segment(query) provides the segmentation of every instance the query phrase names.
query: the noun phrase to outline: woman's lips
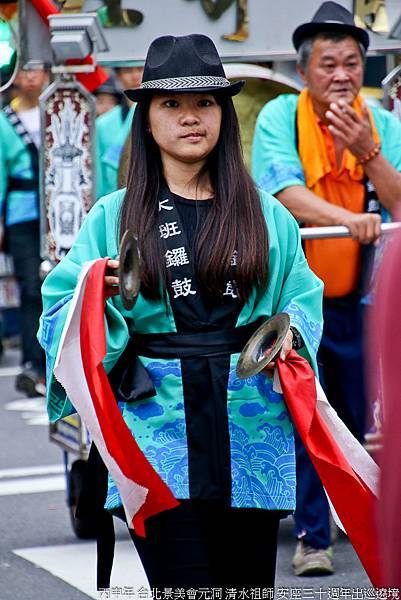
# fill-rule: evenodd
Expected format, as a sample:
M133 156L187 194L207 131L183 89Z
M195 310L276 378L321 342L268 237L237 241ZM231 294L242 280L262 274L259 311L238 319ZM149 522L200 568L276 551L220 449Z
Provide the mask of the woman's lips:
M191 132L181 136L184 139L198 139L205 136L204 135L198 132Z

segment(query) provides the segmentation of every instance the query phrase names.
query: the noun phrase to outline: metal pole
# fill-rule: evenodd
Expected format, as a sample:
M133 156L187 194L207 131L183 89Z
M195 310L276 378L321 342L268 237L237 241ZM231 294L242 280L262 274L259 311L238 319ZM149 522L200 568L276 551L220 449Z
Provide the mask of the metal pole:
M328 226L324 227L317 227L301 228L300 232L302 240L309 239L315 239L338 238L351 237L351 234L348 228L344 226ZM381 225L381 235L386 235L394 232L397 230L401 230L401 222L395 222L393 223L385 223Z

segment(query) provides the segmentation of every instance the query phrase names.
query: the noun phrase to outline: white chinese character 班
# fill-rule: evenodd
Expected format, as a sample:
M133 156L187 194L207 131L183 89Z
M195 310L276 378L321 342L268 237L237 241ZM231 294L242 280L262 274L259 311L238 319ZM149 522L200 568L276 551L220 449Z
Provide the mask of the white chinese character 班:
M169 223L166 223L159 225L160 235L161 238L166 239L173 236L181 234L181 230L178 230L177 223L178 222L173 222Z

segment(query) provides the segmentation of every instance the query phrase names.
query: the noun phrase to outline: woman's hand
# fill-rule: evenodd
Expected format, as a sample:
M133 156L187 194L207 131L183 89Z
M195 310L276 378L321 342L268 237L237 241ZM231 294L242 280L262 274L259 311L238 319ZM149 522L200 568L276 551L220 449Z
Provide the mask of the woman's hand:
M293 336L291 329L289 329L283 343L282 347L280 351L280 359L285 361L288 355L292 348ZM272 361L266 365L266 366L263 370L269 378L273 377L273 372L276 365L276 361Z
M119 259L109 259L107 262L107 266L105 274L104 283L104 287L105 295L106 299L120 294L119 286L119 279L116 273L119 266Z

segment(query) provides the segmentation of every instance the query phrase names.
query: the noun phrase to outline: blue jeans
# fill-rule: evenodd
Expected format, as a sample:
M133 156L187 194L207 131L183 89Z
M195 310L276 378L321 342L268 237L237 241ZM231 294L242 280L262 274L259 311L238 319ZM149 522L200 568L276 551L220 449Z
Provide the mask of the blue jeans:
M357 296L348 296L340 299L325 299L323 303L324 326L322 340L318 355L319 372L321 383L329 401L347 426L359 441L363 441L365 431L366 413L363 355L363 308ZM327 548L330 544L329 509L325 492L299 436L296 433L297 491L297 507L294 515L296 536L301 537L306 545L316 548Z

